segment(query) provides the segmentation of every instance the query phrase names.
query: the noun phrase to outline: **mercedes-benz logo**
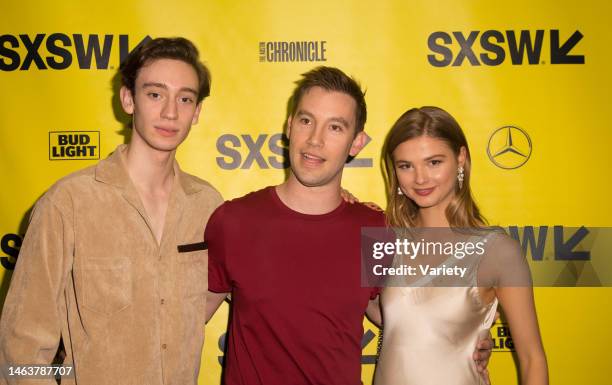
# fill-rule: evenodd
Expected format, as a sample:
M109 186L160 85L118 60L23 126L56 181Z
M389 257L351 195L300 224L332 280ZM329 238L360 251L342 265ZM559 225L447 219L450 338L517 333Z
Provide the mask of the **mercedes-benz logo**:
M515 169L520 167L526 163L530 157L532 150L532 144L529 135L523 130L515 126L504 126L494 131L490 136L487 147L487 153L490 160L497 166L503 169Z

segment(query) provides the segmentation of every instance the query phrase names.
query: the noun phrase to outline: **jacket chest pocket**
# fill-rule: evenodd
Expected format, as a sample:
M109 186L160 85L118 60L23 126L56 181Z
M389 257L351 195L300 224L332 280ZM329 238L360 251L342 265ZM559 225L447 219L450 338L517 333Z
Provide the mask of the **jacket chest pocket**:
M183 296L187 298L196 298L200 297L205 298L207 291L208 274L207 270L208 262L208 256L206 251L191 251L193 252L180 253L178 256L178 271L181 290Z
M82 267L82 301L83 307L95 312L109 316L121 311L131 305L132 301L132 291L131 264L129 259L125 258L96 258L84 260Z

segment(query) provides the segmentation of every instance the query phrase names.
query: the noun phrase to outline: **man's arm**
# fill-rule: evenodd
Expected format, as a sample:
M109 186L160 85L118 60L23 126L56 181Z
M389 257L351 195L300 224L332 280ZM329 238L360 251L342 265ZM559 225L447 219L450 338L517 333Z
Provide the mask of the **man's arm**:
M222 302L227 298L231 291L232 283L228 267L228 259L226 243L226 232L224 231L225 205L221 205L212 214L206 226L204 237L208 244L208 255L209 259L208 270L208 280L209 288L206 305L206 324L209 321Z
M227 298L230 293L217 293L209 291L208 292L206 304L206 324L210 320L223 301Z
M72 255L69 248L72 241L72 223L48 197L44 196L35 207L28 230L21 248L4 306L0 323L0 364L50 364L57 351L61 334L61 305L66 277L72 262ZM17 383L16 379L8 382Z

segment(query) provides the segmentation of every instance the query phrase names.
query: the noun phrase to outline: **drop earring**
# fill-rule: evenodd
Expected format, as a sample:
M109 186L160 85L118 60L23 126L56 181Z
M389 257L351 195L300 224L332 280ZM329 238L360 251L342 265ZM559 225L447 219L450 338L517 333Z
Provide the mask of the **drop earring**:
M462 189L464 178L464 168L461 166L460 166L457 171L457 178L459 186L459 189Z

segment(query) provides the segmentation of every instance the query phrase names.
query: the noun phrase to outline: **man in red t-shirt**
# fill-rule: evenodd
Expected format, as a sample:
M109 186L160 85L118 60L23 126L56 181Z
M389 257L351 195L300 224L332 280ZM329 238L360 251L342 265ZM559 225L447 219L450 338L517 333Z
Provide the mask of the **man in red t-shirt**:
M344 164L349 156L355 156L365 144L366 136L363 131L366 118L365 96L357 83L337 68L319 67L303 75L293 95L287 128L291 169L287 181L280 185L264 189L225 203L217 209L208 222L205 237L209 247L209 298L207 302L207 320L228 294L233 294L225 366L224 381L226 385L300 385L304 384L339 385L357 385L361 383L360 373L361 341L363 334L363 317L369 304L375 306L376 289L360 287L360 243L361 227L379 227L385 225L384 215L361 204L348 204L341 199L341 178Z

